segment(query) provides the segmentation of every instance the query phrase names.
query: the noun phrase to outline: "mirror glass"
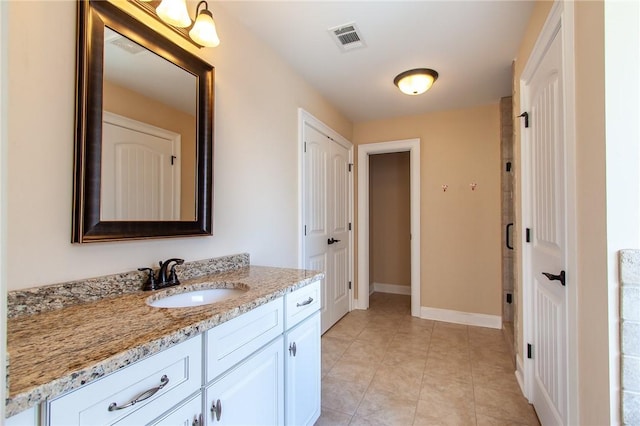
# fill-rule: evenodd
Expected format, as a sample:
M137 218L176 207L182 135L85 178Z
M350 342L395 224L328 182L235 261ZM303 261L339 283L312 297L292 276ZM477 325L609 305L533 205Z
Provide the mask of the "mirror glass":
M195 199L197 84L196 76L172 63L110 28L104 28L103 114L101 176L101 206L100 217L102 221L121 220L195 220Z
M102 241L204 235L212 235L213 135L213 67L132 17L110 2L81 0L78 5L77 99L72 242L81 243Z

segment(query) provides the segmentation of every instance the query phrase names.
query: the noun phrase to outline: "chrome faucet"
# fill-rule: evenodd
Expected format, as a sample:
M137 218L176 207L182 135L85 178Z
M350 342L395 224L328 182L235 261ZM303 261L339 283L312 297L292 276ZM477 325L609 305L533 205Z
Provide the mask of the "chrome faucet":
M172 258L165 261L160 261L159 264L160 267L156 278L152 269L150 268L138 268L139 271L148 271L148 278L143 286L143 290L146 291L154 290L177 285L180 284L175 267L184 263L184 259ZM172 268L168 268L170 264Z

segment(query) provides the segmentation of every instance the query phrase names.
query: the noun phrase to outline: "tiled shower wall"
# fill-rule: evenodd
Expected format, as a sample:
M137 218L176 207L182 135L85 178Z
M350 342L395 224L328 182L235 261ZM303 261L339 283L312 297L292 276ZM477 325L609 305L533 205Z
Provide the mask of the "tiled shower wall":
M621 338L622 354L621 358L622 384L622 416L624 425L640 425L640 250L621 250L620 255L620 269L621 291L620 295L621 313Z
M514 250L508 248L507 244L514 248L515 234L515 218L513 192L513 165L514 157L513 134L513 114L512 97L503 97L500 102L501 144L501 194L502 228L503 232L502 239L502 317L507 337L512 345L514 341L513 331L516 297L514 293L514 263L515 257ZM507 227L511 224L509 241L507 241ZM511 303L507 302L510 296Z

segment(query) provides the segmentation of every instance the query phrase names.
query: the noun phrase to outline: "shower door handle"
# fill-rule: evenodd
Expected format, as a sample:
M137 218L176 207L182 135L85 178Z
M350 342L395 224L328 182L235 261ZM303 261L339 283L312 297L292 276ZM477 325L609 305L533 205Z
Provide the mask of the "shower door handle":
M514 249L512 245L510 243L511 238L510 237L510 230L513 226L514 224L512 223L510 223L506 225L506 246L509 250L513 250Z

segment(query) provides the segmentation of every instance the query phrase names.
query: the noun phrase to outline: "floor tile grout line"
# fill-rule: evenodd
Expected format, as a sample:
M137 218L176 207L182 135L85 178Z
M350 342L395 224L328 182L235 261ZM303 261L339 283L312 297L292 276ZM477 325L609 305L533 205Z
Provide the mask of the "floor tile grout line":
M477 409L475 393L475 380L474 367L472 359L470 339L470 329L471 328L467 327L468 355L470 367L471 375L471 381L473 400L473 413L476 426L478 424L477 415Z

